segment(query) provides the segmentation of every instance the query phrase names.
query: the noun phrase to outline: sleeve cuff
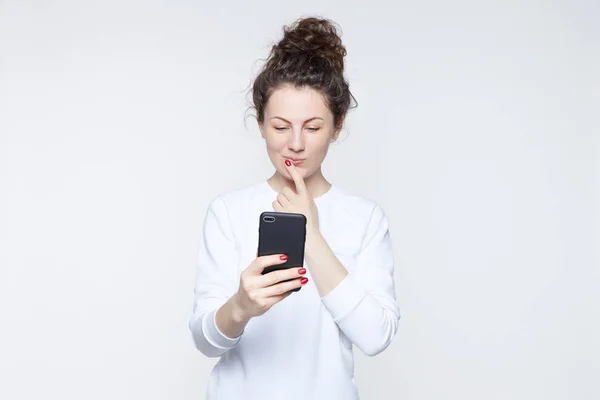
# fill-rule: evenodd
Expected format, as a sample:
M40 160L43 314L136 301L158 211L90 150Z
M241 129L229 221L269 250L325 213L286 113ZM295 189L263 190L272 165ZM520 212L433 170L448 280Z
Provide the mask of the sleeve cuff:
M330 313L335 321L340 320L352 312L367 295L368 293L365 288L358 284L352 275L348 274L334 289L321 299L323 303Z
M205 315L202 322L203 326L203 331L205 332L205 336L208 342L212 344L213 346L224 349L229 349L234 347L238 343L242 336L243 332L236 338L230 338L224 335L218 328L216 324L216 310L214 310Z

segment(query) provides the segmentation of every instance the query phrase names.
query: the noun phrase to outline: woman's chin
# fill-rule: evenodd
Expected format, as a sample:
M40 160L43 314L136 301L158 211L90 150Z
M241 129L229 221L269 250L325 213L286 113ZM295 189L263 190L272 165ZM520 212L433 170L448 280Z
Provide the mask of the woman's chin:
M302 178L302 179L306 179L307 174L306 173L305 169L301 166L296 167L296 168L299 174ZM293 180L293 178L289 170L285 169L282 174L286 179Z

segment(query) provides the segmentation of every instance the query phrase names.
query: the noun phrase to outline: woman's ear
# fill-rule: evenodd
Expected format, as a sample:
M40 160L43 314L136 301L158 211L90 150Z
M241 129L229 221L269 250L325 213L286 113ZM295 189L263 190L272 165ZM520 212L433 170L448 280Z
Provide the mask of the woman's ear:
M343 124L344 120L342 119L339 123L337 128L335 130L330 141L331 142L335 142L338 138L341 131L343 127Z
M259 129L261 133L261 136L264 140L265 136L264 129L263 130L264 126L262 123L258 123Z
M332 143L336 141L338 139L340 131L342 130L339 129L335 131L334 132L331 139L330 138L330 143Z

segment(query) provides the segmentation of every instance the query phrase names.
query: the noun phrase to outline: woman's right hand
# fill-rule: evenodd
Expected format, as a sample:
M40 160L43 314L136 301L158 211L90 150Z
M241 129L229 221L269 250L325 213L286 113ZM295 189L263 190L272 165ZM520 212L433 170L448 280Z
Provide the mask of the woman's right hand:
M239 288L236 297L236 303L244 319L248 320L251 318L262 315L274 305L287 297L291 294L293 289L299 288L307 283L308 279L303 276L306 272L306 269L299 267L295 267L287 269L276 270L263 275L262 272L266 267L285 263L287 256L282 254L277 254L257 257L241 275Z

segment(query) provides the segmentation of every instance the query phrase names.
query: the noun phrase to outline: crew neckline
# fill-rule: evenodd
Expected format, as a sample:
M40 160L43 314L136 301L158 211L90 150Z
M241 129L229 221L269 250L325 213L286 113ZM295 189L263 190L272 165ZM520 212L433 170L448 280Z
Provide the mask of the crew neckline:
M332 183L330 189L326 192L315 198L314 199L315 202L321 202L322 200L327 198L331 196L333 192L338 189ZM262 183L263 187L265 188L267 192L276 196L280 193L273 188L271 186L267 180L263 180Z

